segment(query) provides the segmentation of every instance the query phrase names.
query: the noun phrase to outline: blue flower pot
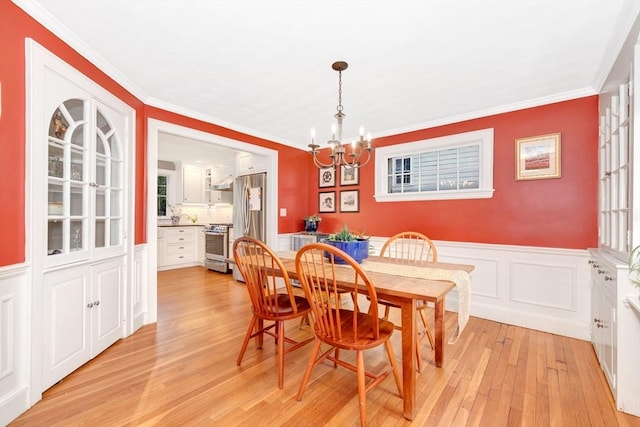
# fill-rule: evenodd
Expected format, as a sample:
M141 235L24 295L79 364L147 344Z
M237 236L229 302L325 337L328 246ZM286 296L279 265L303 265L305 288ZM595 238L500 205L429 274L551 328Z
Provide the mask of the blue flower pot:
M318 223L317 221L313 221L305 220L305 231L308 232L315 232L317 231Z
M353 258L357 263L361 263L363 259L368 258L369 244L369 239L362 239L351 241L334 241L327 239L323 239L321 242L334 246L343 251ZM336 257L335 262L338 264L347 264L341 257ZM329 258L329 254L325 252L325 257Z

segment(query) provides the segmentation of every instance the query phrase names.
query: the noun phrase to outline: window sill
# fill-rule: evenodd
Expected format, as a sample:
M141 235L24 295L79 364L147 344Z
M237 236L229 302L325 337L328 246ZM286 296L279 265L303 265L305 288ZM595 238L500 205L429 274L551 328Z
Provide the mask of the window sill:
M387 194L377 194L373 196L377 202L419 201L432 200L449 200L472 199L492 198L493 194L495 190L491 190L487 191L481 190L465 191L457 190L455 191L444 191L429 193L409 193Z

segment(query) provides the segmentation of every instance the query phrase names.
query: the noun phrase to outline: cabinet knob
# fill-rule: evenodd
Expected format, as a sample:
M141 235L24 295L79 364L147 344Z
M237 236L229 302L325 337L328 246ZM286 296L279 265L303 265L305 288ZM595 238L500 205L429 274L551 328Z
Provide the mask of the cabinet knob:
M613 277L606 275L604 278L605 281L613 281Z
M604 270L598 269L598 274L603 274L604 272Z
M100 303L100 301L95 301L94 304L94 306L98 306Z
M94 304L92 303L88 303L87 306L87 308L92 308Z

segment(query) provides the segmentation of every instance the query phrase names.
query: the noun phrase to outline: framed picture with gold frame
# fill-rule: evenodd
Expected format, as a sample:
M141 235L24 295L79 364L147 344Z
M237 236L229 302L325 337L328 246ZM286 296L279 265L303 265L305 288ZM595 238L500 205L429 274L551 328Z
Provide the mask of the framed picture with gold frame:
M527 180L557 178L561 178L561 133L516 139L515 155L516 167L516 180Z

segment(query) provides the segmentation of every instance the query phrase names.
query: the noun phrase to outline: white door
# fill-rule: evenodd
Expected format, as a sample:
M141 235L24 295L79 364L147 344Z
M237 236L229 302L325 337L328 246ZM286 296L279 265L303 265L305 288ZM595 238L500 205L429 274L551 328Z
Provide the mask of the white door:
M97 265L92 268L92 285L93 289L91 302L92 306L92 357L98 354L122 337L122 308L121 306L124 274L123 269L123 264L121 259L117 259Z
M44 314L43 349L43 390L48 388L91 358L91 339L90 324L91 308L86 306L91 301L90 282L90 270L88 266L81 266L48 273L44 275Z

